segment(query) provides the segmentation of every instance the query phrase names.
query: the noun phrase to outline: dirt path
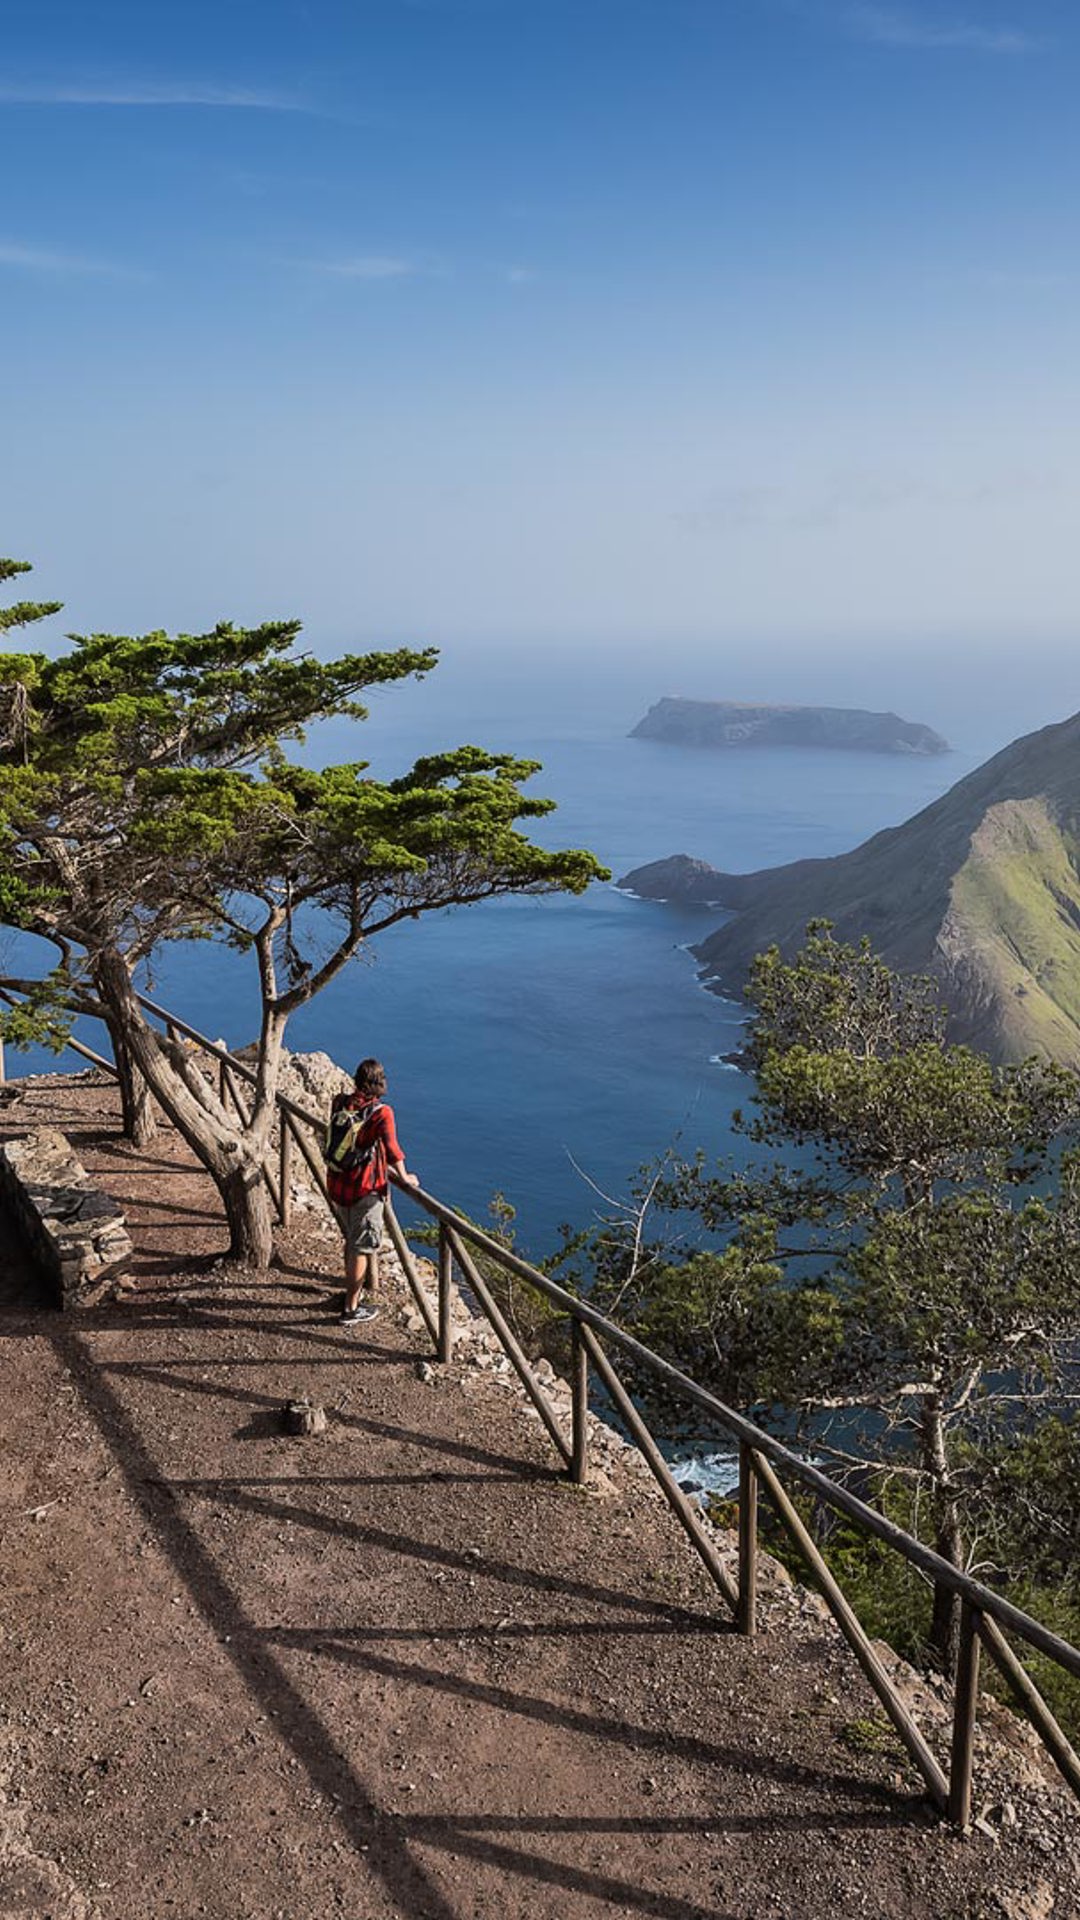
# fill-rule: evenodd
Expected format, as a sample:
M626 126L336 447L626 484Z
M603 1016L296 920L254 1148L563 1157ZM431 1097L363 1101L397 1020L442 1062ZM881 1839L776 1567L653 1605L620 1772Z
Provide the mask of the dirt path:
M0 1118L6 1131L60 1123L99 1182L124 1201L137 1250L136 1290L114 1306L67 1318L40 1311L18 1247L0 1247L0 1521L4 1595L0 1631L0 1916L326 1920L610 1919L618 1914L672 1920L900 1920L1075 1920L1073 1828L1042 1813L1037 1839L1020 1823L965 1842L932 1818L890 1742L859 1739L875 1709L847 1658L786 1593L766 1607L763 1634L751 1645L732 1634L664 1510L622 1469L591 1493L560 1478L538 1426L500 1377L462 1364L421 1377L425 1349L400 1298L371 1327L345 1332L335 1320L336 1242L309 1220L282 1237L280 1263L266 1280L241 1285L212 1263L224 1241L212 1191L171 1139L144 1157L117 1140L107 1089L34 1081ZM286 1439L275 1417L283 1399L304 1392L333 1410L326 1435Z

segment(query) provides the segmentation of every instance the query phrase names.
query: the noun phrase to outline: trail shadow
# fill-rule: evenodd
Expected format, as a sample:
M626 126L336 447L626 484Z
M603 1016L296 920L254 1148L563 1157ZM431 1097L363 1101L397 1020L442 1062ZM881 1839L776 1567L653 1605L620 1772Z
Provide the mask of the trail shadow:
M152 1178L156 1184L166 1179L173 1180L199 1178L202 1171L194 1162L140 1148L125 1140L118 1130L116 1134L105 1134L91 1127L76 1123L63 1130L76 1151L97 1162L113 1164L129 1178Z
M169 1200L158 1201L131 1194L124 1196L122 1204L129 1219L136 1213L140 1215L158 1214L173 1218L204 1221L219 1224L221 1220L220 1214L214 1210L193 1207ZM101 1183L102 1191L108 1191L107 1180ZM99 1179L95 1173L95 1185Z
M701 1833L704 1825L710 1833L749 1834L759 1831L800 1833L807 1824L804 1816L761 1816L702 1818L599 1820L538 1816L457 1818L439 1816L411 1817L401 1824L412 1841L472 1859L510 1875L610 1903L620 1913L653 1915L658 1920L745 1920L746 1908L724 1910L714 1904L706 1908L684 1899L642 1887L639 1883L580 1869L567 1862L491 1839L492 1832L523 1834L652 1834L658 1837ZM893 1818L868 1819L865 1815L828 1820L830 1828L861 1830L892 1827L906 1822L907 1814L899 1811Z
M701 1833L704 1828L732 1832L753 1831L767 1824L769 1829L798 1831L806 1822L801 1812L785 1816L771 1811L767 1814L730 1815L717 1813L704 1818L699 1814L614 1817L551 1814L411 1815L405 1823L414 1836L460 1835L482 1830L487 1833L508 1832L527 1834L656 1834ZM829 1823L843 1829L860 1830L867 1827L907 1824L907 1809L895 1806L878 1820L870 1819L862 1812L838 1816ZM928 1821L939 1818L928 1810Z
M436 1691L562 1730L571 1729L593 1740L625 1747L631 1751L674 1755L698 1764L771 1779L783 1785L842 1793L881 1811L895 1806L894 1790L786 1760L772 1760L753 1749L726 1745L696 1736L607 1716L491 1683L379 1654L366 1648L340 1646L338 1629L306 1630L298 1635L286 1628L269 1628L259 1636L272 1646L294 1646L385 1677ZM832 1807L821 1812L821 1825L834 1824ZM805 1808L799 1816L802 1825L814 1824Z
M168 1495L191 1490L208 1500L278 1522L298 1526L425 1563L541 1593L554 1594L640 1613L675 1628L687 1624L716 1633L734 1633L733 1623L724 1616L694 1612L663 1601L486 1556L477 1549L460 1549L290 1504L259 1497L229 1479L181 1483L160 1478L156 1483ZM337 1637L324 1632L323 1639ZM511 1475L520 1480L520 1471Z
M711 1903L707 1908L666 1892L647 1889L639 1883L583 1869L555 1858L497 1843L477 1833L450 1827L440 1832L437 1823L418 1824L420 1831L414 1835L411 1822L406 1822L404 1831L428 1846L451 1851L455 1856L470 1858L497 1869L502 1875L526 1878L541 1886L561 1888L566 1892L609 1903L617 1913L651 1915L658 1920L745 1920L745 1912L724 1911ZM674 1827L671 1832L687 1830Z
M163 1503L147 1491L155 1484L154 1461L122 1403L89 1359L78 1336L59 1328L52 1335L55 1347L77 1383L85 1404L115 1458L135 1504L152 1527L196 1607L222 1642L222 1655L232 1661L249 1693L275 1722L318 1793L339 1802L337 1818L366 1863L407 1914L423 1914L433 1920L459 1920L459 1915L421 1864L414 1860L407 1841L389 1820L347 1754L271 1652L255 1649L252 1626L237 1596L196 1533L172 1502Z
M498 1469L510 1470L514 1477L561 1481L563 1475L555 1468L493 1452L467 1441L432 1435L429 1431L407 1428L343 1409L335 1419L350 1429ZM137 1362L103 1363L102 1372L159 1384L174 1390L217 1399L226 1399L257 1409L279 1406L281 1397L248 1389L186 1378L174 1368L200 1366L201 1362L166 1362L149 1364ZM383 1354L356 1354L356 1364L385 1365ZM296 1361L290 1356L278 1356L273 1364L316 1365L306 1357ZM391 1357L412 1361L416 1356L411 1353Z
M338 1361L343 1354L366 1352L392 1360L413 1361L428 1356L412 1345L389 1348L382 1339L387 1330L394 1331L391 1319L385 1318L358 1326L343 1328L339 1311L327 1310L325 1298L301 1318L295 1318L295 1305L275 1313L272 1300L256 1317L250 1317L254 1303L246 1299L243 1314L239 1310L224 1312L201 1294L188 1300L174 1294L161 1301L173 1311L173 1324L190 1328L202 1328L218 1332L254 1333L261 1341L270 1336L292 1334L312 1346L323 1348ZM150 1314L146 1313L141 1324L152 1325Z
M459 1905L434 1876L424 1850L479 1864L508 1882L563 1890L569 1902L591 1900L621 1914L664 1920L743 1920L741 1915L553 1856L534 1844L514 1845L507 1839L612 1832L661 1835L692 1832L701 1823L681 1817L617 1821L556 1813L408 1817L379 1804L379 1789L290 1672L290 1656L321 1657L402 1684L452 1696L484 1709L634 1752L659 1750L743 1776L761 1776L825 1796L837 1790L864 1803L852 1812L834 1803L799 1813L800 1827L882 1827L897 1819L898 1799L883 1789L690 1734L669 1731L380 1653L366 1643L374 1630L259 1627L183 1507L187 1498L232 1504L256 1515L353 1539L386 1552L559 1597L570 1596L612 1609L608 1621L552 1622L553 1632L607 1634L717 1631L716 1619L619 1590L325 1515L256 1493L258 1486L301 1486L310 1492L307 1480L166 1480L91 1344L75 1327L53 1320L47 1334L118 1465L129 1494L253 1700L269 1716L318 1795L336 1802L339 1827L404 1916L436 1920L464 1920L476 1909L471 1894ZM171 1369L125 1363L114 1369L115 1377L200 1390ZM386 1423L353 1418L357 1430L405 1438L438 1453L445 1443ZM271 1397L231 1388L220 1395L251 1408L253 1420L268 1416ZM517 1478L521 1464L450 1442L445 1450L471 1456L479 1466L508 1465ZM732 1831L778 1825L771 1814L730 1823Z
M340 1290L344 1283L337 1265L332 1272L306 1264L301 1265L286 1258L284 1253L279 1247L275 1251L271 1264L272 1273L306 1277L310 1285L335 1286ZM327 1256L340 1261L340 1240L336 1249L332 1245L327 1247ZM293 1229L279 1230L287 1234Z
M227 1240L223 1228L221 1244L200 1254L184 1254L181 1259L176 1249L159 1245L149 1245L144 1241L129 1270L135 1277L150 1276L172 1277L175 1285L182 1285L186 1276L198 1273L217 1264L227 1251Z

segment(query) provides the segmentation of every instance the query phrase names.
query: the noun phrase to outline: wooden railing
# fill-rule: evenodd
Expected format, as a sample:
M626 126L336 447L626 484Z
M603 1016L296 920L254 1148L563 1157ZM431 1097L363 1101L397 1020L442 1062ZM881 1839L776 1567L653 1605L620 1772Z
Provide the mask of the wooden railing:
M946 1560L606 1318L422 1188L400 1188L438 1224L437 1293L433 1307L392 1206L386 1214L389 1233L439 1361L450 1362L453 1342L452 1298L455 1267L497 1335L571 1480L581 1484L588 1471L589 1374L592 1369L744 1635L756 1633L758 1502L762 1491L813 1577L837 1625L939 1810L961 1829L970 1824L980 1653L984 1650L999 1670L1071 1789L1080 1798L1080 1758L1015 1652L1009 1634L1080 1681L1080 1651L1029 1615ZM805 1524L783 1481L793 1482L895 1552L931 1583L958 1597L960 1613L959 1657L954 1691L951 1751L947 1772L932 1751ZM682 1489L610 1358L613 1347L697 1409L737 1444L740 1461L736 1577L732 1579L711 1533ZM569 1319L571 1331L571 1432L567 1433L478 1264L478 1256L528 1284ZM289 1222L293 1155L299 1152L318 1190L328 1199L320 1144L326 1118L278 1094L279 1134L276 1164L262 1172L280 1221ZM184 1037L217 1063L221 1099L246 1116L241 1086L255 1082L253 1069L173 1014L141 995L141 1004L175 1038ZM111 1063L73 1039L74 1050L112 1073Z

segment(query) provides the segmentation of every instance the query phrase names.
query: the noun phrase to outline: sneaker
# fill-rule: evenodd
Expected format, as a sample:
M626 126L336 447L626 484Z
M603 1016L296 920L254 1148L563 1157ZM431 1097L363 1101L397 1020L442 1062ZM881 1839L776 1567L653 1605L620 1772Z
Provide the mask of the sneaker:
M353 1308L344 1310L341 1317L343 1325L352 1325L370 1322L377 1318L379 1310L377 1306L365 1304L360 1304Z

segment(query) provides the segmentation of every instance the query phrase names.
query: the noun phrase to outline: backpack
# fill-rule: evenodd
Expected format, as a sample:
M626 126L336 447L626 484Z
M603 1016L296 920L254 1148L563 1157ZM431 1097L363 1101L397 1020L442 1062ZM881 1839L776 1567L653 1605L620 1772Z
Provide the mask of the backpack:
M354 1179L358 1174L360 1193L375 1191L378 1182L381 1140L377 1132L365 1143L363 1136L370 1122L382 1108L383 1102L375 1101L361 1108L343 1104L331 1114L323 1147L324 1160L331 1171Z

